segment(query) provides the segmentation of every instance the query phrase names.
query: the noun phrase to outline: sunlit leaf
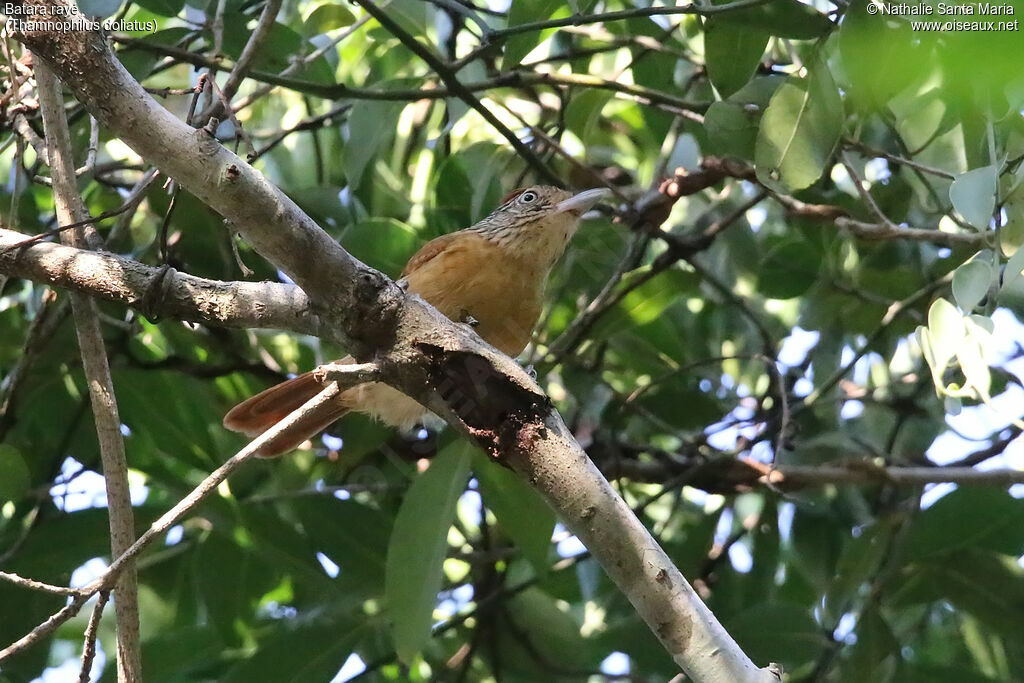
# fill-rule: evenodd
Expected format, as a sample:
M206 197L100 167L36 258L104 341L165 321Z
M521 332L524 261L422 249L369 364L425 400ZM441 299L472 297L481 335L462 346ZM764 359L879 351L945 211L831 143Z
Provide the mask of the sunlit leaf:
M349 137L345 150L345 169L347 178L352 189L358 188L361 183L364 170L377 152L394 133L394 128L405 104L386 101L359 100L354 104L348 120Z
M727 154L753 161L760 120L773 94L786 79L776 76L756 77L738 91L723 100L712 103L705 115L705 125L712 148L711 152L719 154Z
M985 296L993 282L994 271L989 263L981 260L975 259L962 265L955 270L952 286L953 294L958 306L965 312L969 313L978 305Z
M753 75L763 54L769 38L769 34L757 29L730 22L727 16L710 16L705 25L705 48L708 73L709 77L723 97L728 97L744 86Z
M540 21L550 18L555 11L563 4L553 0L521 0L509 4L508 25L513 26ZM505 42L503 64L506 69L516 68L527 54L535 48L552 30L542 31L531 31L518 34L513 36Z
M996 177L995 167L987 166L963 173L954 180L949 189L949 197L954 207L961 216L974 227L980 230L987 229L991 220L995 205Z
M305 35L313 35L330 31L339 28L351 25L355 21L355 17L349 9L343 5L334 3L325 3L316 7L306 18L303 25L303 31Z
M391 620L396 652L402 661L409 663L424 646L429 638L433 612L442 581L442 565L447 547L447 532L454 518L456 504L465 487L470 465L469 445L461 442L455 442L433 458L429 468L415 479L406 494L395 521L388 548L385 583L385 597L388 614Z
M807 76L791 76L774 94L761 120L757 141L755 159L758 178L768 186L783 192L789 192L806 188L820 178L842 130L842 101L827 65L822 62L815 62L809 66Z
M926 354L934 376L937 386L941 386L941 380L942 374L950 359L954 357L965 335L966 331L961 313L949 302L943 298L937 298L929 308L928 319L928 336L930 355Z
M548 559L555 522L554 514L537 492L532 489L513 473L491 461L478 449L473 450L473 468L479 482L484 504L492 510L500 525L522 551L540 575L548 570Z

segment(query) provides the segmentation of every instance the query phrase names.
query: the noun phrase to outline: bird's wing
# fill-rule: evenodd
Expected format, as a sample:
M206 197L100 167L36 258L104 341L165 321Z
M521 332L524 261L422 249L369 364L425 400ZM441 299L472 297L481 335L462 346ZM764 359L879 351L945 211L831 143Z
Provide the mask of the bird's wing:
M453 241L461 237L466 237L462 233L457 232L440 236L428 242L424 245L410 258L402 272L400 277L406 277L443 252L451 246Z

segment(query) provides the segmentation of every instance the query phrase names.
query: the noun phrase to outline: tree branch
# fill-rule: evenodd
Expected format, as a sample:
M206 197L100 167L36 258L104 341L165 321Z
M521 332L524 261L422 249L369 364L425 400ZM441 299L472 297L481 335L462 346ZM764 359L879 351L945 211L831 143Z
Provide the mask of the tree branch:
M981 470L967 466L884 466L867 457L813 465L776 465L757 461L747 457L736 458L725 455L709 458L683 457L672 460L641 460L614 455L611 450L621 446L596 443L588 450L607 476L645 483L675 485L681 481L687 485L707 492L727 495L763 487L784 491L794 491L830 485L874 485L919 486L938 483L1002 487L1024 483L1024 471L1007 468Z
M84 636L85 642L83 649L79 678L79 683L89 683L91 670L95 655L99 623L105 606L109 597L109 591L101 591L98 596L87 626Z
M151 317L165 317L226 327L285 329L305 334L319 334L321 323L310 310L310 303L304 292L294 285L268 282L226 282L204 279L165 268L157 268L109 253L87 251L50 243L33 244L25 247L18 246L32 236L0 228L0 273L46 283L84 293L90 296L128 305Z

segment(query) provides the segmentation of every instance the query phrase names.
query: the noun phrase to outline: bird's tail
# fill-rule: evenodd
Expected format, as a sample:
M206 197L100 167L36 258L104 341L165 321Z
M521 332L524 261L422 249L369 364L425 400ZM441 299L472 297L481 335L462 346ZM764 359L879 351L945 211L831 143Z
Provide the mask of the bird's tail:
M264 432L320 392L325 387L317 381L312 372L307 372L269 388L235 406L223 418L224 428L254 437ZM256 453L261 457L274 457L295 449L302 443L325 429L350 410L339 398L321 406L263 445Z

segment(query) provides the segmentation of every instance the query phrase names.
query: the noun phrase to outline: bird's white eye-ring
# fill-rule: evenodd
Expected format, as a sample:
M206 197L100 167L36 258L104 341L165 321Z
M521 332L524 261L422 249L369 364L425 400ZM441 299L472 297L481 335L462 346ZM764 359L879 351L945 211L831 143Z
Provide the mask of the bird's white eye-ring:
M525 203L532 203L537 200L538 197L536 193L532 191L524 191L520 196L520 200Z

